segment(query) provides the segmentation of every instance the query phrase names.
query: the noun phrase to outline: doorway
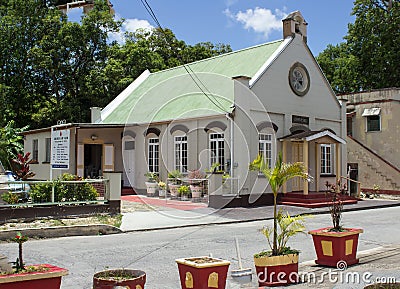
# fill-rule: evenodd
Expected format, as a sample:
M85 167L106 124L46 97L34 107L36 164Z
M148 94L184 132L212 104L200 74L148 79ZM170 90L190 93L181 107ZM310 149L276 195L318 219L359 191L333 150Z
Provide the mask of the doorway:
M135 187L135 171L134 167L135 163L135 139L132 137L128 135L129 136L124 136L122 141L123 145L123 164L124 168L123 181L123 185L127 187Z
M102 144L84 144L84 177L87 178L97 178L102 175L102 160L103 156L102 154L103 148Z
M349 163L347 164L348 170L348 176L351 180L358 181L358 163ZM349 184L349 191L350 195L357 195L358 190L357 183L352 181L350 181Z
M303 162L303 143L301 142L292 142L292 162ZM292 191L303 191L303 186L304 180L299 177L295 177L297 178L293 178L292 183Z

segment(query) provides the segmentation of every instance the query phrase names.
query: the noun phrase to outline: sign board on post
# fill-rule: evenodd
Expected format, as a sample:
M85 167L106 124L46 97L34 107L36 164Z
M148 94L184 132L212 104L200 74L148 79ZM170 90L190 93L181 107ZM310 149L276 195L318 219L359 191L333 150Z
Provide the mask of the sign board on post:
M70 151L70 129L64 130L52 130L51 137L51 169L69 169Z

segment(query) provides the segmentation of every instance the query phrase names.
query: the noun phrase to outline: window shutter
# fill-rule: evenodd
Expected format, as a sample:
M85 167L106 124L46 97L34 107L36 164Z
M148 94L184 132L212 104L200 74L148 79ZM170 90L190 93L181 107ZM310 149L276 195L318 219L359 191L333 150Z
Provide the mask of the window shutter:
M83 177L84 177L84 144L78 144L77 147L77 175Z
M112 144L104 144L103 147L103 153L104 157L103 166L103 171L105 172L114 171L114 145Z

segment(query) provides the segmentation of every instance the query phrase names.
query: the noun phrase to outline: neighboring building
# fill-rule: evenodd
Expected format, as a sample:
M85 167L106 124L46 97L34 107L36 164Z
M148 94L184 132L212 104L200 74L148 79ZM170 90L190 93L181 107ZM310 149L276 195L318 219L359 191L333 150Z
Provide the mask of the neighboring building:
M359 180L363 189L371 190L380 188L381 191L400 191L400 88L383 89L338 96L338 98L347 100L348 162L351 169L352 177Z
M334 182L336 177L346 174L346 123L346 105L339 102L307 45L307 24L299 12L294 12L283 20L284 39L260 45L166 70L153 73L146 71L103 109L92 108L92 124L67 124L56 126L53 130L70 131L69 164L68 171L86 177L101 175L105 171L122 171L124 186L131 186L139 193L145 190L145 172L157 172L164 181L169 171L177 169L184 173L188 170L209 169L213 163L220 163L219 169L227 171L238 182L227 196L220 196L226 203L235 200L240 205L271 202L271 194L259 195L265 192L267 181L259 174L248 171L248 165L260 152L273 164L278 152L282 151L284 161L303 161L314 179L312 183L294 180L283 189L288 192L301 191L306 195L310 191L324 190L326 181ZM31 166L39 178L48 178L50 173L49 152L50 128L25 133L25 151L33 151L39 163ZM53 176L62 172L53 170Z

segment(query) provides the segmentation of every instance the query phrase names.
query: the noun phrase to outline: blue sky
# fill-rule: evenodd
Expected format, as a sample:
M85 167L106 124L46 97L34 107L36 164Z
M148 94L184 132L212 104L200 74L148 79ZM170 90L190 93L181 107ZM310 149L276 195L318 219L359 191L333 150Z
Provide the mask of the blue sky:
M179 40L183 40L188 44L192 44L209 41L215 43L221 43L230 44L233 50L237 50L273 40L282 39L282 28L281 19L291 12L299 10L308 23L308 44L314 55L318 55L329 44L337 44L343 41L343 37L347 34L347 24L354 21L354 17L350 15L352 10L353 0L222 0L204 0L200 1L186 0L148 0L162 27L171 29ZM140 0L111 0L116 13L116 17L126 19L123 29L128 32L140 27L152 27L157 26L145 9ZM69 16L72 17L76 11L71 11Z

